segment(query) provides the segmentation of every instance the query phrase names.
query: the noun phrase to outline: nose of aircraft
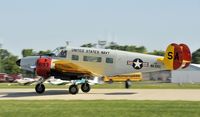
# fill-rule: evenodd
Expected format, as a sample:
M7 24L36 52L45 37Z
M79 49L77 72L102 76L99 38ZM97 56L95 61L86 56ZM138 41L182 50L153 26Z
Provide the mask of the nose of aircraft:
M16 62L17 65L20 66L21 60L22 59L18 59Z

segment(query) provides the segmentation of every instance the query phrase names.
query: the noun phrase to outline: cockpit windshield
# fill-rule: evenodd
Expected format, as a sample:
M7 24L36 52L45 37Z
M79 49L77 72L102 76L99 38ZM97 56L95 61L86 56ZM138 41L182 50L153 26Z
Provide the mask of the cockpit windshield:
M54 55L56 57L66 57L67 56L67 52L66 47L59 47L55 49L51 52L53 56Z

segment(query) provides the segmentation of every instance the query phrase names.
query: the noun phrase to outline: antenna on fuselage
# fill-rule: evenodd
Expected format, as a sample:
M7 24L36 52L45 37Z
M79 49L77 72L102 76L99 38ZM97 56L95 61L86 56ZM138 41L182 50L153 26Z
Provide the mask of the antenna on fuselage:
M66 42L66 47L70 45L68 44L71 42L67 41Z
M69 50L68 49L70 42L71 41L65 41L65 42L66 43L65 50Z

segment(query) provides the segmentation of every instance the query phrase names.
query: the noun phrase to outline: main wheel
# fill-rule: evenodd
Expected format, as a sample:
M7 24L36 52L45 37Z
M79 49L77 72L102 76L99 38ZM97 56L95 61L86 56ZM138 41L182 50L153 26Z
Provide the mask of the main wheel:
M79 90L78 86L76 85L71 85L69 88L69 93L75 95L73 94L77 94Z
M41 94L45 92L45 86L42 84L37 84L35 87L35 91L39 94Z
M81 89L84 93L88 93L89 92L91 88L89 84L87 83L85 83L81 85Z
M131 87L131 81L129 79L125 81L125 88L127 88L127 89Z
M113 83L113 80L111 78L108 83L111 84Z

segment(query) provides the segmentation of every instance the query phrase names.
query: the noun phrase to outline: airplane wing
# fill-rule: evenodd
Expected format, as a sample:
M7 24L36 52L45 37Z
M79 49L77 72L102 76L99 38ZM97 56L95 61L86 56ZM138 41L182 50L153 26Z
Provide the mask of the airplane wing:
M68 73L74 73L83 74L87 75L92 76L95 74L86 69L81 67L82 66L79 66L72 62L68 60L54 60L53 62L55 70L58 71Z
M81 84L85 82L85 79L77 80L73 80L69 81L58 79L51 79L46 82L47 83L54 85L71 85L75 83L77 84ZM88 80L88 84L93 85L98 84L102 84L102 80L101 82L98 77L94 77L94 79L92 80Z
M20 79L16 80L17 83L21 85L30 85L36 82L37 80L30 78L22 78L24 79Z
M65 85L70 83L72 82L64 80L56 79L51 79L47 82L50 84L55 85Z

